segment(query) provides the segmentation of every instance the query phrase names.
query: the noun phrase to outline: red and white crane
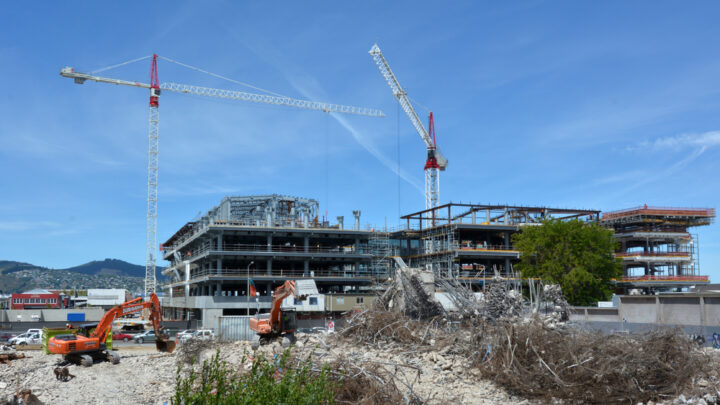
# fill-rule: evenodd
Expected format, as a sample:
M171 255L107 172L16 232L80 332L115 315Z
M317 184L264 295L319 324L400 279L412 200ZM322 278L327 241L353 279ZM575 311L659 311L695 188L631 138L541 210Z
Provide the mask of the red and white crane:
M424 167L425 173L425 208L428 209L439 206L439 170L444 171L448 165L448 161L442 154L437 147L435 137L434 121L432 112L429 113L429 119L428 130L426 130L410 102L404 89L402 88L377 44L374 44L369 52L376 64L380 72L387 82L393 94L396 98L425 144L427 151L426 163Z
M156 267L157 237L157 201L158 179L159 111L159 98L162 91L167 91L212 97L278 105L328 112L333 112L376 117L385 117L384 113L377 109L349 106L298 99L278 95L258 94L167 82L159 83L158 76L157 62L158 58L223 79L238 82L176 61L154 54L88 73L76 72L72 67L64 67L59 74L64 77L72 78L78 84L82 84L87 80L104 83L150 89L149 115L147 185L146 259L145 290L147 294L155 292L156 286L155 271ZM150 83L146 83L95 76L94 73L151 58Z

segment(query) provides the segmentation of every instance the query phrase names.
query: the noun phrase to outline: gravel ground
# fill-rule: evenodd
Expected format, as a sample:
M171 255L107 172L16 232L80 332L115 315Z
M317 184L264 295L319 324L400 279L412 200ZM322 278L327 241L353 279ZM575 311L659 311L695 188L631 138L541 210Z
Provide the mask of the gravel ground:
M56 380L53 370L61 360L60 356L43 354L39 351L28 351L24 353L32 357L13 361L10 365L0 363L0 401L11 398L18 390L30 389L44 404L169 404L174 391L175 374L177 367L176 354L158 353L154 350L154 345L138 345L119 349L122 359L118 365L102 362L96 363L91 367L69 365L69 371L76 377L67 382ZM417 369L412 369L413 377L407 380L414 393L434 404L449 403L480 404L521 403L526 401L510 396L490 382L481 380L464 365L462 359L452 355L435 353L418 355L400 354L395 346L371 351L366 348L333 343L334 339L321 339L316 336L298 334L298 343L293 349L298 355L307 356L312 350L315 361L332 361L340 357L351 359L358 364L371 370L381 366L392 371L395 366L385 364L408 364L421 369L418 381L413 379L417 376ZM211 345L202 352L201 359L208 359L219 347L223 359L233 364L240 364L241 358L252 351L247 342L232 343ZM261 346L260 351L268 355L283 351L279 344ZM403 385L404 375L400 370L397 385L405 393L409 388ZM246 369L251 366L246 361Z
M29 389L45 404L169 404L174 391L175 377L178 364L178 353L157 353L153 345L129 345L118 350L122 357L118 365L103 362L95 363L92 367L68 366L75 378L65 382L56 380L53 370L62 359L57 355L45 355L38 351L25 351L30 358L15 360L8 364L0 364L0 404L10 401L18 390ZM338 340L334 337L298 334L298 341L292 350L298 356L304 358L311 354L316 363L331 362L341 358L371 372L383 368L395 376L394 384L406 395L412 394L429 404L531 404L536 403L509 394L491 381L481 379L476 370L470 367L462 356L454 354L447 348L421 353L404 351L402 346L391 344L375 349ZM243 357L252 352L248 342L223 343L210 343L201 353L200 360L209 359L219 348L224 361L239 365ZM713 404L719 396L712 390L712 395L692 394L666 401L667 404ZM281 345L275 343L260 347L259 351L269 355L282 352ZM246 361L245 368L249 369L251 363Z

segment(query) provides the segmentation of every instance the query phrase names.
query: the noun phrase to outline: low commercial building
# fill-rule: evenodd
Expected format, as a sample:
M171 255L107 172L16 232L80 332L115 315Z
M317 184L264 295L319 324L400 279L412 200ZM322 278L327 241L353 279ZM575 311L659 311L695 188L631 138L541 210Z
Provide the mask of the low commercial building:
M123 289L87 289L87 298L86 305L91 306L99 306L108 309L123 303L131 298L131 296L127 290Z
M15 309L19 310L26 309L32 309L59 308L61 307L59 294L43 289L34 289L29 291L21 293L14 293L11 297L11 309Z

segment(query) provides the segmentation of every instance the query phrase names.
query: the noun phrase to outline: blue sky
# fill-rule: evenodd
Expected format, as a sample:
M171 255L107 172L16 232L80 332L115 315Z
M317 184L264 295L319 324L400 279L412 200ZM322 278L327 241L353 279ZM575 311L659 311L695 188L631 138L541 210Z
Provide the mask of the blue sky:
M441 202L501 203L612 210L641 205L717 207L720 134L720 71L718 5L712 2L459 2L366 2L185 2L73 3L34 3L32 7L4 4L0 38L0 146L0 258L61 268L108 257L144 264L148 91L91 83L79 86L57 74L66 65L86 72L155 53L287 96L384 109L388 117L331 116L318 112L166 93L160 100L160 169L158 239L162 242L183 224L218 203L224 195L278 193L317 198L331 219L361 208L364 223L397 225L399 215L423 209L424 146L399 108L367 52L376 40L411 98L434 112L439 145L451 163L441 177ZM720 282L720 231L713 225L697 230L700 241L701 272ZM162 61L159 65L160 80L242 90L249 89ZM102 73L117 78L148 81L148 60Z

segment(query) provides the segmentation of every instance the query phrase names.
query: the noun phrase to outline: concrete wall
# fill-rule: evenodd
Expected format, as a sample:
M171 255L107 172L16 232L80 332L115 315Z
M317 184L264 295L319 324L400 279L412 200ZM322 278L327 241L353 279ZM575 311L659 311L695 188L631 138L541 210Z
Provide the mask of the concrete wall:
M85 318L86 322L95 322L101 319L105 312L102 308L84 308L80 309L55 309L9 310L0 311L1 314L0 319L4 322L67 322L67 313L85 313Z
M574 307L570 315L571 320L581 322L617 322L629 324L645 324L695 326L709 326L713 327L720 326L720 294L665 294L654 296L620 296L618 308Z
M223 309L202 309L202 327L206 329L211 329L217 332L217 330L219 319L223 314Z

